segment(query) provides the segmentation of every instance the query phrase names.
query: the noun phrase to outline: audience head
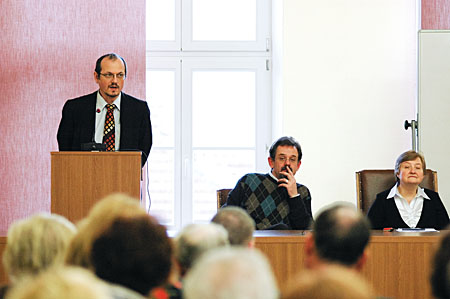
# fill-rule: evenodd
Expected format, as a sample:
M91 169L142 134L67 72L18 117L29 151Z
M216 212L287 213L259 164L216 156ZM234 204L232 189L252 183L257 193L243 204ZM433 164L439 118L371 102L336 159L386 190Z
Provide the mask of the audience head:
M336 263L361 270L367 258L367 254L365 250L370 238L370 225L366 217L353 206L349 204L339 203L327 208L320 213L312 225L312 232L307 238L306 247L306 263L308 267L312 268L319 265Z
M252 250L247 248L231 247L212 250L202 256L186 276L183 286L184 294L186 299L195 299L199 298L208 299L226 299L230 298L237 299L273 299L278 298L278 292L275 279L270 266L266 258L257 250Z
M122 285L139 293L145 296L149 293L152 288L162 285L167 281L171 268L172 249L171 242L167 234L165 227L159 224L156 219L148 215L116 219L106 230L97 237L93 243L92 250L92 262L97 276L111 283Z
M179 266L181 276L184 276L198 258L207 251L219 247L229 245L228 234L223 226L213 223L207 224L191 224L184 227L180 232L175 239L175 246L174 250L175 258Z
M368 299L373 298L371 288L367 282L357 273L345 267L335 265L317 270L304 270L288 282L282 291L281 299L313 299L317 298L326 299Z
M227 230L228 234L228 238L231 245L237 245L253 247L253 233L255 229L255 222L248 214L245 210L239 207L233 206L229 206L220 209L211 221L221 225Z
M437 250L433 259L432 264L431 282L432 292L435 297L441 299L446 298L450 298L450 231L446 231L442 237Z
M83 268L71 267L63 267L42 273L35 278L23 282L17 285L9 291L6 297L8 299L58 299L62 298L69 299L90 298L94 299L112 299L107 286L91 272Z
M115 219L123 217L131 217L139 215L147 215L145 209L141 208L139 200L124 194L119 193L110 195L96 203L90 211L87 217L80 222L78 228L78 232L73 239L69 246L66 258L66 264L88 268L92 268L91 257L91 250L94 239L110 226Z
M12 224L8 230L6 247L3 254L3 265L11 280L14 281L25 276L34 275L53 266L61 265L67 248L72 238L76 232L75 226L68 220L60 215L50 214L37 214L29 218L20 220Z
M421 162L422 166L422 170L424 175L426 174L426 164L424 156L422 154L415 151L410 150L403 153L398 157L395 164L394 173L396 177L397 183L400 181L399 177L401 165L404 162L413 161L419 158Z

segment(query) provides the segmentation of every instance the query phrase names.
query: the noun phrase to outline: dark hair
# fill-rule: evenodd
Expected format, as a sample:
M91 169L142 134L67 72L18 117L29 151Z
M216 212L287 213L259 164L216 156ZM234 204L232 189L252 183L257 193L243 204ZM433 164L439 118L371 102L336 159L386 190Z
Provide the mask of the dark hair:
M359 211L355 211L352 207L342 204L338 204L322 212L313 224L313 230L315 246L319 257L330 262L336 262L345 265L350 266L355 264L363 253L365 248L369 241L370 237L370 225L368 221ZM354 216L339 216L338 212L343 209L347 209L354 212Z
M97 72L97 78L100 74L102 69L101 68L101 63L104 58L109 58L107 59L114 60L119 59L123 62L125 69L125 78L127 75L127 65L124 59L119 55L115 53L108 53L110 54L106 54L97 59L95 69L96 74Z
M277 148L280 146L293 146L297 149L298 153L298 161L300 161L302 157L302 151L299 143L292 137L288 136L285 136L280 138L275 142L274 142L270 148L269 153L272 160L275 160L276 152Z
M143 295L147 295L151 289L166 282L171 270L172 246L164 226L160 225L153 217L146 215L127 218L119 218L94 241L91 254L92 263L94 267L97 276L107 281L127 287Z
M450 265L450 232L446 232L441 241L432 261L432 272L430 278L431 285L433 294L435 298L450 298L450 288L448 287L450 284L450 275L449 271Z

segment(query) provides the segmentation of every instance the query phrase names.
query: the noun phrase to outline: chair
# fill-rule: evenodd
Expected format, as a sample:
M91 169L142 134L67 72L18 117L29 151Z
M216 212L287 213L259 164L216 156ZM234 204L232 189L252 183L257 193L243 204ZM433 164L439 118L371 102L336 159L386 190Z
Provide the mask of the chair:
M217 199L217 208L218 210L225 204L229 193L232 189L220 189L216 191Z
M389 169L385 170L364 170L356 172L357 207L366 215L370 207L375 200L377 194L394 186L396 182L396 178L393 169ZM430 189L437 192L438 191L437 176L437 172L429 169L427 169L423 180L419 187Z

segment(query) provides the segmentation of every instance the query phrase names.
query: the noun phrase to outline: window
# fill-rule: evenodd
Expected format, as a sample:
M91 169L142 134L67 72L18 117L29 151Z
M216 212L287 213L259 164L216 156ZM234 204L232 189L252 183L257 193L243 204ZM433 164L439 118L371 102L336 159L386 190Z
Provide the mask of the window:
M147 99L151 112L154 137L154 143L149 159L149 185L151 200L150 212L170 228L177 229L191 222L208 222L216 212L216 189L232 188L240 177L247 172L267 172L267 149L271 141L271 93L270 8L269 1L253 0L195 0L187 1L147 0L147 75L146 79Z

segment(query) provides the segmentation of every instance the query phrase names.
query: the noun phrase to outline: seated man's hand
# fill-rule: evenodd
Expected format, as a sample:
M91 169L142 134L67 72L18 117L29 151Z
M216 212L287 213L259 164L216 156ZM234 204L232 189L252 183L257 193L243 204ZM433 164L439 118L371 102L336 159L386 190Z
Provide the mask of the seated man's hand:
M280 171L280 174L284 175L286 177L284 178L279 179L278 184L279 182L279 186L286 188L289 196L290 198L294 197L298 195L297 188L296 180L294 176L294 174L289 166L285 166L285 170Z

